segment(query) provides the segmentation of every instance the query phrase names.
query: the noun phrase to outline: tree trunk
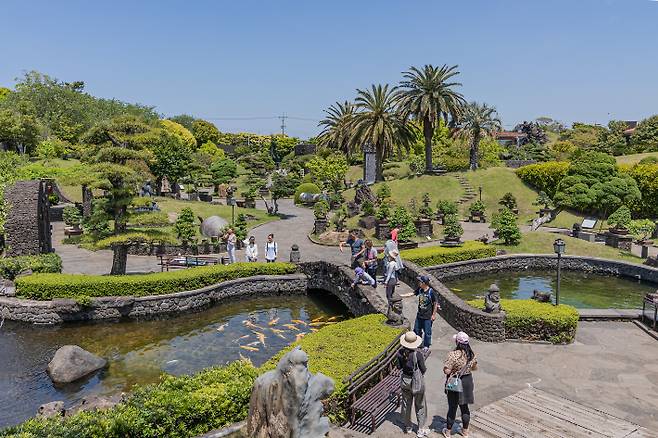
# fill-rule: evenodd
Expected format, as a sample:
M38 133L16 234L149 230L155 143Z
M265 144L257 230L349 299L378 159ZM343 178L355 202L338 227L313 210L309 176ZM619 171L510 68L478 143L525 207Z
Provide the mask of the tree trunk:
M128 245L112 245L113 255L113 260L110 275L125 275L127 267Z
M472 140L470 151L470 170L474 171L477 169L478 165L478 152L479 142L480 140L479 135L474 135L473 139Z
M433 168L432 157L432 139L434 130L431 122L429 118L425 117L423 121L423 131L425 142L425 157L426 171L431 172Z
M278 199L274 198L272 199L274 207L273 208L273 214L278 214Z
M376 152L376 181L384 181L383 170L384 149L383 146L378 144L375 148Z

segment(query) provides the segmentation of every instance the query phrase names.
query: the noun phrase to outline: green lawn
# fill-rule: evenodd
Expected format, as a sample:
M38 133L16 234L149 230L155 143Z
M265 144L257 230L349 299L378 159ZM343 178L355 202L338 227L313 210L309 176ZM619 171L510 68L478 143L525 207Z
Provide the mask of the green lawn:
M230 223L232 214L232 207L224 205L214 205L206 202L196 201L188 201L176 200L171 198L158 197L154 198L163 212L168 213L178 213L184 208L188 207L192 209L196 216L200 216L205 219L210 216L215 215L219 216L225 219ZM240 208L235 207L235 217L242 213L253 216L257 219L248 222L250 228L260 224L279 219L275 216L269 216L264 210Z
M658 157L658 152L650 152L646 153L642 153L618 156L616 158L617 164L623 164L632 165L637 163L644 158L652 156L654 157Z
M504 249L509 253L550 254L554 254L553 243L557 238L562 238L566 243L566 255L572 255L587 256L626 261L636 263L642 263L643 259L626 252L601 244L595 244L579 239L557 234L537 231L539 232L534 232L524 233L520 244L516 246L508 246L501 244L493 244L499 249Z

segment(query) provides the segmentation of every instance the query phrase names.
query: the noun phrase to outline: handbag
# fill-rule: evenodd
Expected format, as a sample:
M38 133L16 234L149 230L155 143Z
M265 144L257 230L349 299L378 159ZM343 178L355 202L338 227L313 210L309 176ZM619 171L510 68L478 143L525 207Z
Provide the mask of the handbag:
M421 371L417 363L417 352L413 350L413 361L414 365L412 377L411 388L412 395L416 395L424 391L423 384L423 376Z
M463 368L459 372L459 373L448 376L446 381L445 386L446 391L459 393L463 393L463 386L461 378L466 370L470 361L468 359Z

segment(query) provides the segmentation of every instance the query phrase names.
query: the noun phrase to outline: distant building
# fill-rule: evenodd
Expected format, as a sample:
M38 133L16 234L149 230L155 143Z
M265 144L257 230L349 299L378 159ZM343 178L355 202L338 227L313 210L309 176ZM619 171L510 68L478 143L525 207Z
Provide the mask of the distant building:
M514 145L518 147L522 145L524 139L527 138L527 134L521 132L511 131L501 131L494 134L494 137L498 143L502 146L507 146Z
M638 123L637 121L625 121L623 122L627 124L627 129L623 131L623 135L628 138L634 134Z
M317 149L316 145L311 143L300 143L295 146L295 156L308 155L315 154Z
M236 145L230 145L221 144L217 146L219 147L218 148L222 149L225 153L229 155L233 155L235 152Z

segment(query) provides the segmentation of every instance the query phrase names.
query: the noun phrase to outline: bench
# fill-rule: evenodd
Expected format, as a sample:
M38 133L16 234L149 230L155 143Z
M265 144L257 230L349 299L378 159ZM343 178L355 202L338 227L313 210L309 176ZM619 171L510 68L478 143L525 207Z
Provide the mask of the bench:
M159 263L162 272L172 269L184 269L192 267L205 266L210 265L223 264L224 260L224 257L192 255L178 255L174 256L168 255L162 255L158 256L160 260Z

